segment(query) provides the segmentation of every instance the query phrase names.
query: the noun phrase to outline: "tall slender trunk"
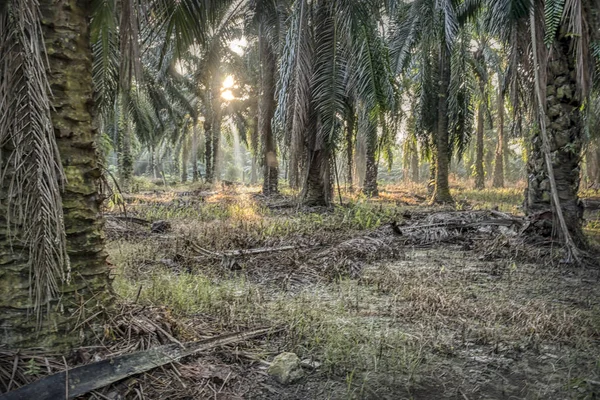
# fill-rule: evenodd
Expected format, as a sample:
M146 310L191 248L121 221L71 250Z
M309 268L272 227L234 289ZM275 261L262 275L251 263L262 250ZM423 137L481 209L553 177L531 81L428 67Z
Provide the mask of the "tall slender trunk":
M546 91L545 98L546 104L547 130L558 197L568 230L576 245L586 245L582 229L583 208L578 197L580 174L580 156L583 138L583 123L580 111L582 101L577 91L576 72L576 62L571 52L572 39L562 30L550 54L546 70ZM545 164L545 159L540 131L535 130L531 141L530 158L527 165L528 173L528 186L525 192L525 210L528 215L536 212L552 210L552 201L551 186Z
M351 107L347 114L346 142L347 171L346 180L347 178L347 186L349 191L353 191L353 169L354 145L353 143L354 139L355 119L355 113L353 107Z
M453 201L449 188L449 177L450 155L449 134L448 129L449 125L448 112L448 102L450 78L451 74L450 65L450 54L446 44L443 40L440 44L440 71L438 113L438 123L437 134L435 139L436 155L436 167L435 186L431 201L433 203L452 203Z
M211 116L207 115L205 121L203 125L205 134L205 178L207 183L213 183L213 159L212 131Z
M181 181L182 183L186 183L188 178L188 164L189 154L188 143L188 139L187 137L183 139L182 147L181 160Z
M411 144L410 148L411 152L410 159L411 181L415 183L418 183L420 179L419 172L420 174L419 167L419 158L418 149L416 141L411 140Z
M40 6L43 15L42 23L49 63L48 78L52 89L51 104L51 117L57 145L67 180L62 196L64 219L67 236L67 252L70 260L71 282L59 284L59 298L49 298L44 306L45 314L38 327L29 291L32 284L29 276L28 251L19 240L11 241L8 237L4 209L0 208L0 341L9 347L39 347L56 350L62 350L78 346L86 339L102 334L103 310L111 304L110 282L103 233L103 220L99 217L102 198L98 193L97 186L101 173L95 146L97 135L91 113L93 107L92 58L89 39L88 20L90 16L89 2L74 2L67 0L42 0ZM18 227L14 227L11 233L19 235ZM6 192L0 188L0 198ZM80 321L87 322L77 328Z
M500 188L504 187L504 150L506 146L504 134L504 96L501 88L499 88L498 95L498 141L495 154L495 158L493 182L493 188Z
M266 37L265 28L261 22L260 31L259 42L261 61L261 82L262 86L261 95L261 103L259 109L259 124L263 146L263 194L267 196L278 193L278 171L279 167L277 157L277 151L272 126L272 120L275 113L276 103L275 97L276 85L275 77L276 71L276 58L273 50Z
M133 176L133 166L132 143L132 128L130 120L125 120L125 128L121 134L121 138L120 167L120 182L122 190L129 191L131 180Z
M480 190L485 189L485 179L484 166L483 164L484 152L484 103L482 100L479 104L478 108L476 142L476 150L475 173L475 189Z
M192 126L192 154L191 158L192 162L192 181L196 183L199 179L198 162L198 138L197 119L193 117Z
M221 116L220 112L215 112L215 118L212 125L212 136L213 134L212 142L213 148L212 152L213 158L213 181L219 181L221 178L221 157L220 150L221 128Z
M222 74L219 65L212 71L211 78L211 93L210 98L212 119L211 123L212 137L212 181L218 181L221 177L221 161L220 146L221 134L222 112L221 108L222 100L221 96Z
M427 184L427 187L428 195L431 196L433 195L435 189L436 173L436 167L437 163L436 158L436 153L434 148L432 151L431 159L429 167L429 180Z
M377 181L378 165L376 155L378 145L377 126L371 122L370 123L361 125L367 125L368 132L363 132L366 136L366 166L365 179L363 189L364 194L368 197L373 197L378 196L378 188ZM370 118L369 115L365 115L364 118Z
M155 181L158 177L157 173L156 156L156 151L154 146L152 144L149 149L149 154L150 158L149 163L149 171L152 177Z

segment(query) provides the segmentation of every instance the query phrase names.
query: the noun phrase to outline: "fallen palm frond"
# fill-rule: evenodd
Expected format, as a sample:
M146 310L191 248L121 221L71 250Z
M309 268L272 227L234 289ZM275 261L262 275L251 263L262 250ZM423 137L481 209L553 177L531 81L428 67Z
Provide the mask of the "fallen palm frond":
M0 163L0 186L7 191L7 222L12 231L9 237L27 250L31 283L30 294L39 322L42 307L57 297L60 282L69 281L69 261L66 248L66 237L63 219L61 183L65 180L55 139L51 116L50 89L46 73L47 67L39 6L37 0L10 0L0 15L0 148L6 152Z
M397 227L407 243L414 243L423 244L439 242L463 236L466 231L470 231L482 233L490 233L497 232L501 234L513 236L518 235L525 223L525 221L516 217L503 213L495 211L470 211L466 212L441 212L428 215L424 220L412 225L408 225Z
M185 345L173 344L162 346L145 351L127 354L86 365L52 375L0 396L0 400L21 400L35 398L39 400L52 400L60 398L72 399L131 376L174 362L191 355L218 347L241 342L273 332L272 328L260 328L238 333L229 334L196 342L186 343Z

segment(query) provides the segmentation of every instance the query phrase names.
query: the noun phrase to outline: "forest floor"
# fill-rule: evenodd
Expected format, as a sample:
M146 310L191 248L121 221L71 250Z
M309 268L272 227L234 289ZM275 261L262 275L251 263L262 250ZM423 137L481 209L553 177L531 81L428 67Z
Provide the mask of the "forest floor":
M207 351L88 394L87 399L590 399L600 398L600 269L593 255L585 268L564 262L561 246L536 232L518 213L523 191L519 188L479 191L455 187L456 207L429 207L424 187L384 186L378 198L369 200L354 194L342 193L343 205L310 209L298 207L291 191L267 200L259 194L260 188L239 186L212 188L195 187L148 190L112 198L106 210L109 258L114 267L114 286L117 298L113 320L106 326L103 350L84 350L97 359L171 343L189 342L262 327L272 328L268 335ZM274 357L283 352L295 352L301 359L305 376L294 384L282 385L266 372ZM586 226L596 257L599 253L600 216L588 212ZM152 233L149 222L164 221Z
M548 239L517 232L521 227L501 223L519 212L521 188L479 191L456 190L457 208L426 207L424 188L385 187L377 200L344 195L343 204L327 209L299 209L290 194L268 199L258 195L259 189L239 186L216 191L155 190L125 196L127 214L147 221L168 221L168 231L150 234L148 226L108 218L109 256L115 266L115 289L124 308L134 319L141 315L157 320L178 341L191 340L263 326L274 327L272 336L208 353L156 373L137 380L148 398L291 399L591 399L600 397L600 290L598 269L577 267L561 262L562 251ZM306 376L295 384L281 385L265 372L273 358L283 351L296 353L302 360ZM598 216L588 215L587 229L593 242L598 236ZM138 335L150 335L159 343L169 342L152 328ZM470 226L457 229L447 221ZM110 214L124 214L115 206ZM138 397L132 389L130 398Z

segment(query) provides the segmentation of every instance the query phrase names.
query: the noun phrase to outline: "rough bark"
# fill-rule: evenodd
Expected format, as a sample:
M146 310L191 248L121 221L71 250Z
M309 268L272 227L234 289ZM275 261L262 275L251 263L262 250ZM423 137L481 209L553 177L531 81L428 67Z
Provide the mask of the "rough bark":
M476 149L475 172L475 189L480 190L485 189L485 180L484 165L483 166L484 151L484 103L480 101L478 108L477 124L476 141Z
M504 96L500 88L499 90L498 97L498 135L497 140L498 140L495 153L495 157L493 181L493 188L500 188L504 187L504 152L506 145L504 131Z
M89 42L88 19L90 12L89 1L55 0L42 0L40 5L43 17L42 22L49 63L48 75L52 91L52 120L61 159L68 182L62 196L67 238L67 246L71 269L71 281L60 285L60 299L50 299L45 307L46 311L38 331L29 293L30 283L26 249L17 241L10 244L7 237L6 220L0 217L0 336L0 342L10 347L39 347L56 350L61 350L80 345L82 340L98 333L102 327L102 310L109 306L111 295L109 275L99 208L101 201L97 188L98 179L101 175L95 144L97 133L93 126L92 112L93 100L91 53ZM90 320L75 331L77 321L84 321L93 316ZM5 209L0 209L0 215L4 215Z
M212 163L213 181L218 181L221 177L221 164L220 147L221 133L222 113L221 106L222 102L221 93L222 76L220 71L218 68L212 73L211 93L212 125L211 123L212 133Z
M331 179L329 153L324 149L314 150L309 152L308 171L306 185L304 191L304 204L308 206L326 206L330 204L333 189Z
M260 52L262 61L262 80L261 101L259 115L259 124L263 145L263 194L267 196L278 193L278 168L277 151L272 126L272 120L275 113L276 103L276 82L275 78L276 70L276 58L273 49L264 36L264 27L261 26L261 36L259 39Z
M440 71L438 113L438 124L435 141L436 153L436 165L435 186L431 201L433 203L452 203L453 201L449 188L449 177L450 155L449 134L448 127L449 123L448 114L448 104L450 77L451 76L450 65L450 54L446 45L443 41L440 45Z
M579 163L583 136L583 125L580 113L581 99L577 91L575 60L571 52L571 39L562 32L555 44L546 68L547 77L546 84L546 117L547 133L549 137L550 152L560 204L568 230L576 245L585 245L585 240L582 230L583 208L577 194L579 187L580 167ZM530 158L527 165L528 175L528 186L525 192L525 210L528 215L539 212L552 210L551 197L551 187L545 164L542 139L539 131L535 129L530 145Z
M411 145L411 157L410 161L411 167L411 181L415 183L418 183L420 179L419 172L420 174L419 167L419 158L418 149L415 141Z
M125 128L122 132L120 139L119 163L120 183L122 190L128 191L130 186L131 180L133 176L133 166L132 143L132 128L131 124L128 120L125 124Z
M589 188L596 189L596 190L600 189L600 139L595 139L589 143L586 155L586 164L588 183Z
M186 183L188 178L188 164L189 158L188 139L184 138L182 145L181 162L181 181L182 183Z
M191 158L192 166L192 181L196 183L199 179L198 162L198 135L197 122L194 118L193 122L192 131L192 154ZM186 174L187 176L187 171Z
M354 143L353 145L354 138L355 118L355 114L353 109L348 112L347 116L346 139L346 146L347 168L347 173L346 177L347 181L347 186L349 191L353 191L353 171Z
M368 197L374 197L378 196L378 186L377 182L378 166L376 156L378 140L375 128L366 136L366 166L365 179L363 189L364 194Z
M213 183L213 156L212 133L212 126L211 121L209 116L206 116L206 119L203 125L205 134L205 178L207 183Z

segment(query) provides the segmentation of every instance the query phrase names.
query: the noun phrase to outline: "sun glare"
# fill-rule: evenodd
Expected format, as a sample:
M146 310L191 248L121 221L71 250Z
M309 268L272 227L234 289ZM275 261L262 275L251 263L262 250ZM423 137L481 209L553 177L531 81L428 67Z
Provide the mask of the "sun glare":
M234 77L232 75L228 75L230 76L227 76L222 85L223 89L228 89L233 87L235 83Z
M226 90L221 93L221 96L224 100L229 101L236 99L236 98L231 90Z

